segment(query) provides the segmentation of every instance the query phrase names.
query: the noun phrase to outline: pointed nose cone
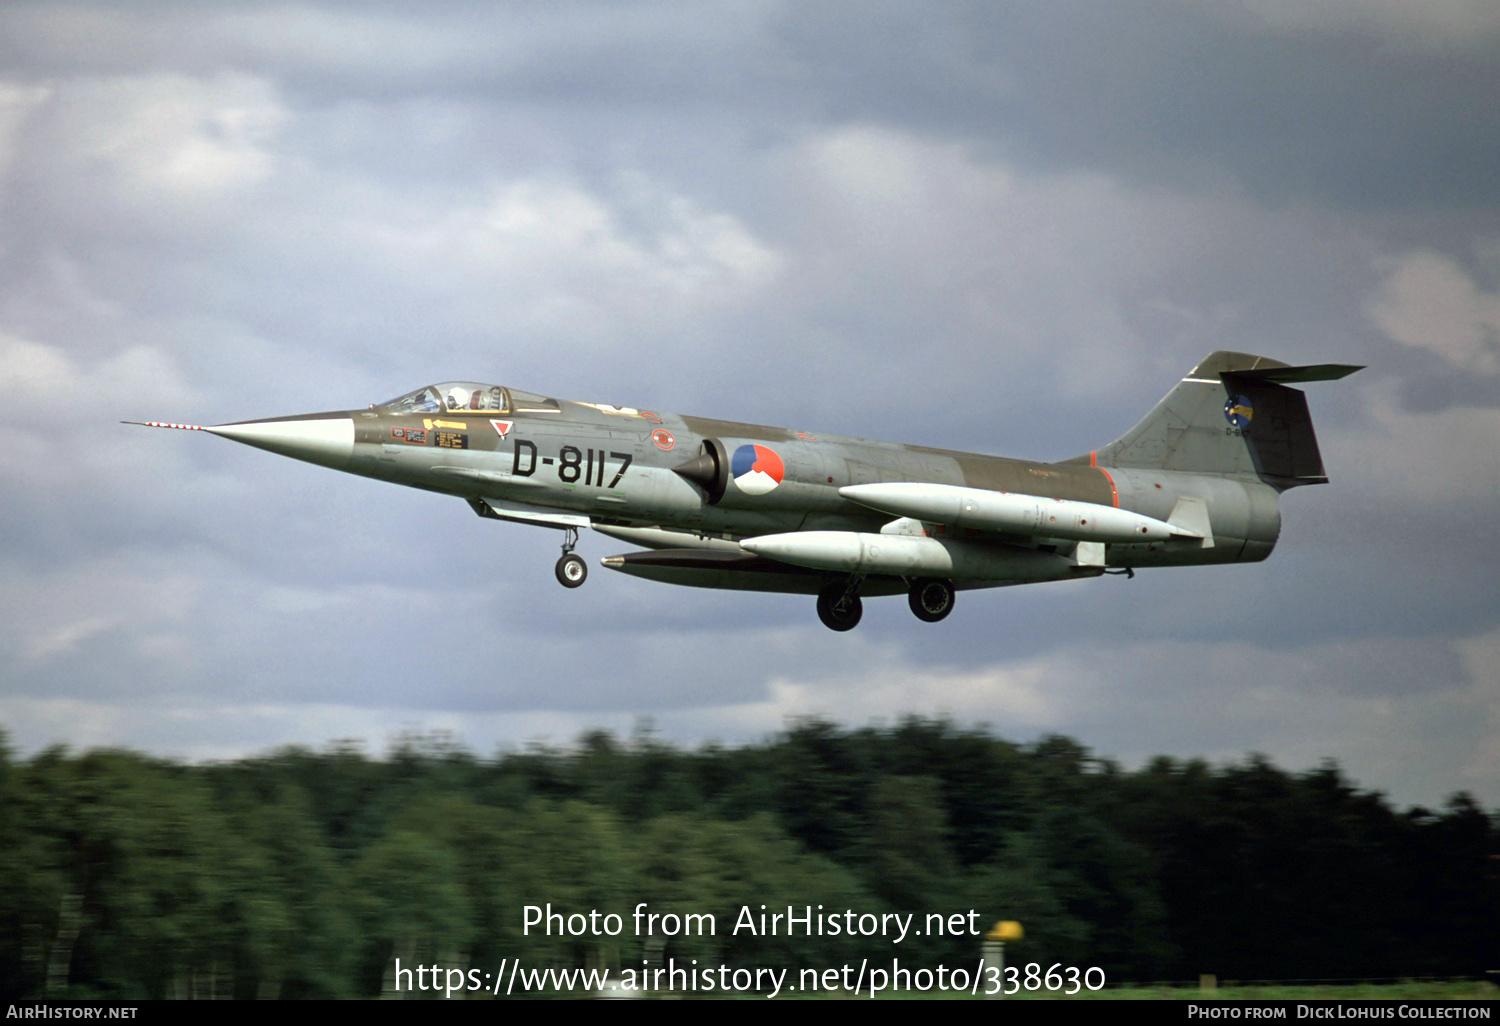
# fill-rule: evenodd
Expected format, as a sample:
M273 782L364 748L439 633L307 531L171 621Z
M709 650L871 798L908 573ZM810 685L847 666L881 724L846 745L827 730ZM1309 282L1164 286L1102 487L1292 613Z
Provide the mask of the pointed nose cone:
M339 470L347 469L354 450L355 432L353 418L344 413L306 415L282 419L270 419L204 427L204 431L278 454Z

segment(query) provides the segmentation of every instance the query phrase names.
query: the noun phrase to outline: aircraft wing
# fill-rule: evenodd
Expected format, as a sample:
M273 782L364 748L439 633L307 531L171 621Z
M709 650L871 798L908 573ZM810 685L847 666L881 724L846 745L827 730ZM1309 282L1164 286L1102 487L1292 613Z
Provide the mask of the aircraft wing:
M513 501L502 501L486 498L470 500L471 505L479 515L483 517L533 525L541 525L567 529L587 528L591 525L591 517L581 514L573 514Z

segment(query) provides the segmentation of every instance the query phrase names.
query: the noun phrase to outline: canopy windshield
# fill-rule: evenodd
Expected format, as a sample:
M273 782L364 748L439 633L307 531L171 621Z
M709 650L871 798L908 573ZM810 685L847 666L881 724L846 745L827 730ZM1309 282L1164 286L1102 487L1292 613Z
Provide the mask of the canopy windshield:
M474 382L446 382L429 386L379 405L383 411L400 414L463 413L468 412L506 412L509 408L506 392L501 386Z

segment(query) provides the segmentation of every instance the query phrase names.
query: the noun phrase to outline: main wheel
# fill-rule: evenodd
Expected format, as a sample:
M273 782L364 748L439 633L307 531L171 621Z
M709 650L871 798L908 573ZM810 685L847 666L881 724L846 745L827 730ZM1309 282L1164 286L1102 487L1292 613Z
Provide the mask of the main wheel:
M909 592L909 604L912 611L918 618L926 622L936 622L945 618L953 609L955 598L954 586L947 580L928 578L919 578L912 583Z
M862 602L856 594L846 596L847 588L845 584L840 582L827 586L819 593L817 601L817 611L820 619L825 626L834 631L848 631L858 624L862 616Z
M584 560L574 553L565 553L557 562L555 569L557 580L566 588L577 588L585 582L587 575L587 566Z

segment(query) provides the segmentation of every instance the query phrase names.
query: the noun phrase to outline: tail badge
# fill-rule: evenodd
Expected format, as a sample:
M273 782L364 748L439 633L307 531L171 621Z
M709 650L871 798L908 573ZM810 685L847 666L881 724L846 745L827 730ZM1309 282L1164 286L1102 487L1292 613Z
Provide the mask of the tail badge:
M1254 414L1253 408L1249 399L1242 395L1232 395L1226 402L1224 408L1225 418L1232 427L1243 430L1249 428Z

